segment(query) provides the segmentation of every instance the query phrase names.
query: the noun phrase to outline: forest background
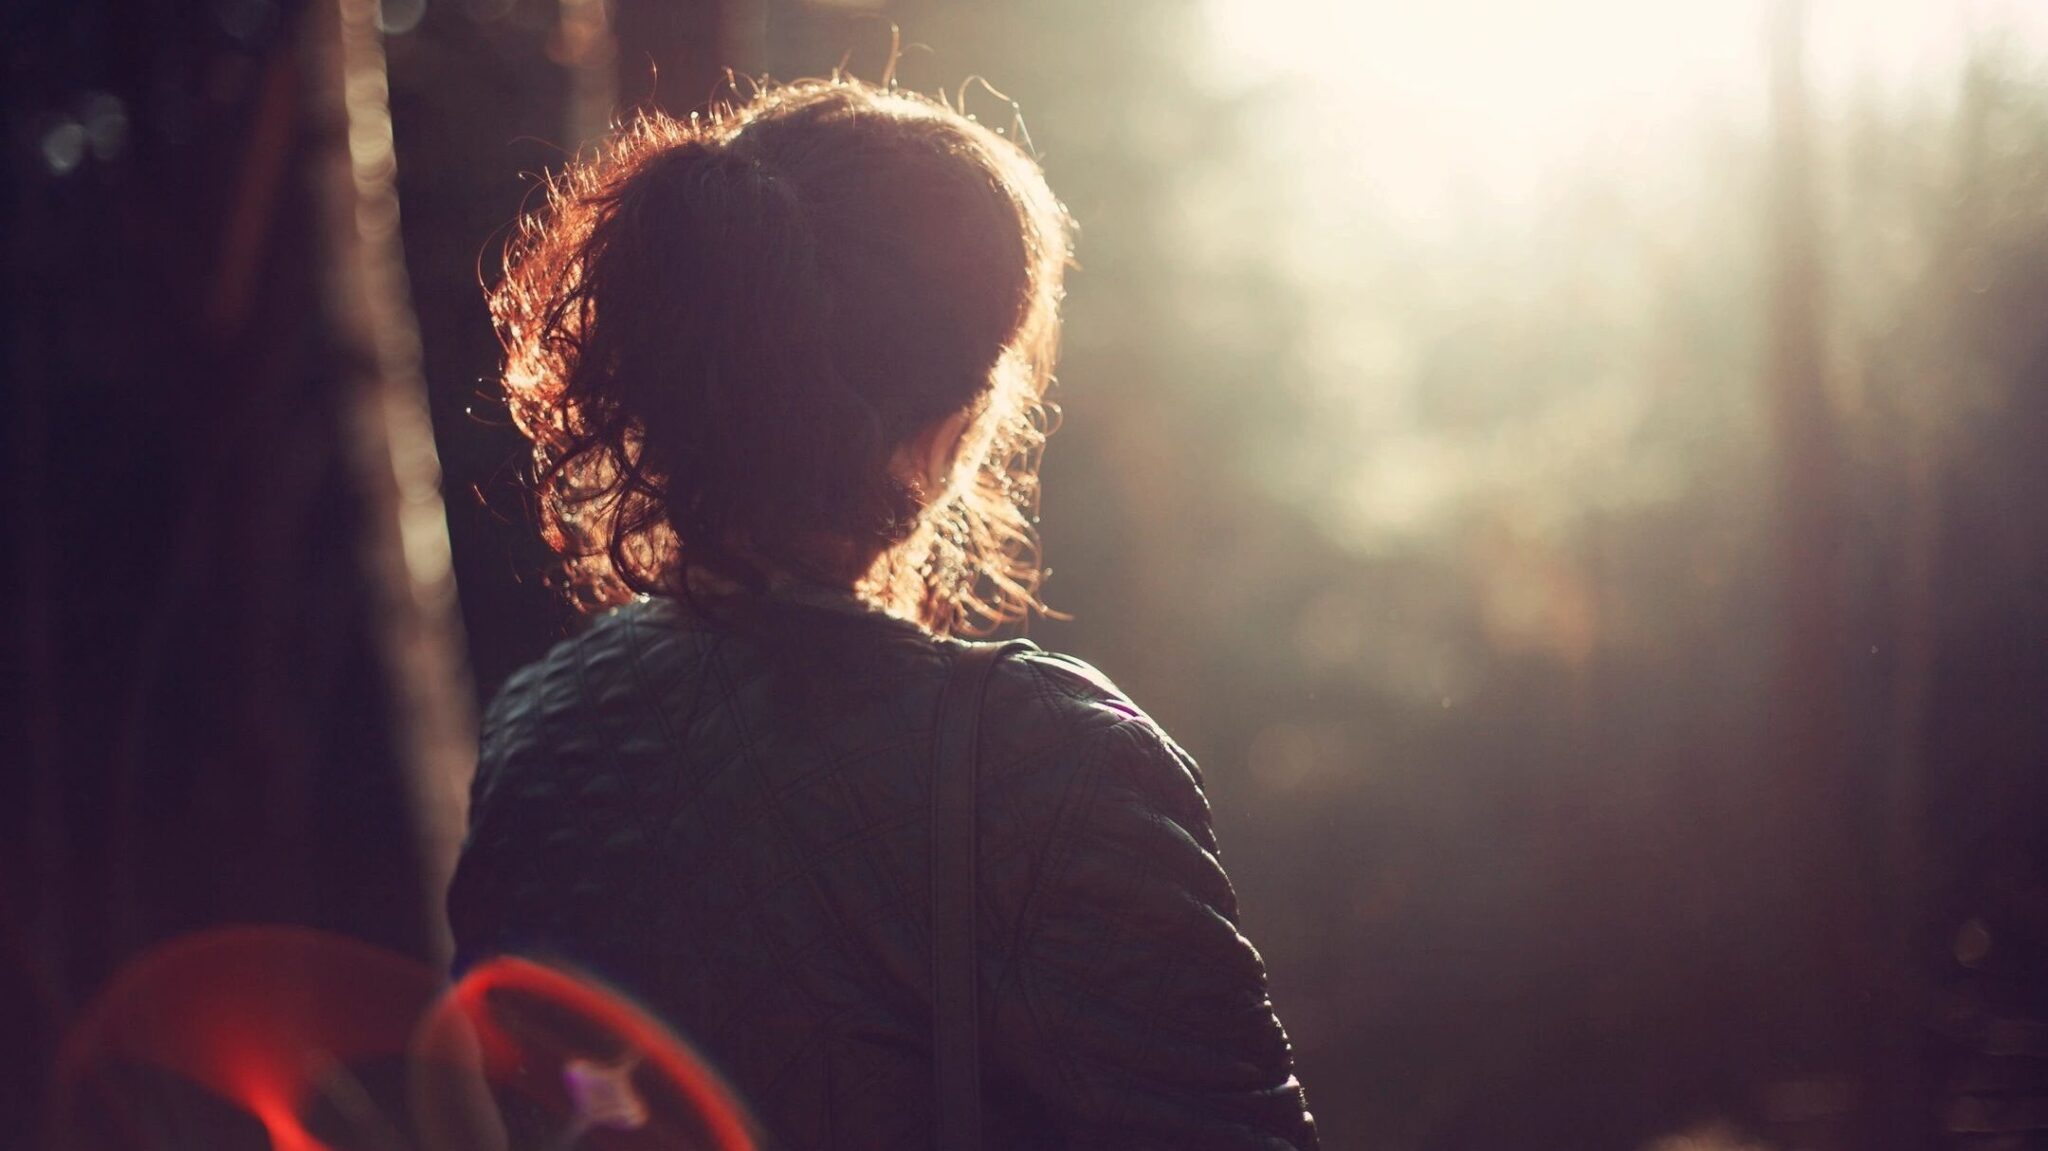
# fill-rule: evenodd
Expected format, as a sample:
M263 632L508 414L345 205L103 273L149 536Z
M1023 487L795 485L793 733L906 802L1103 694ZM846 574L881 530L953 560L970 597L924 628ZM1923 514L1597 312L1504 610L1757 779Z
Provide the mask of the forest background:
M8 18L9 491L17 657L4 814L12 1056L5 1115L30 1131L56 1036L120 962L178 931L238 919L315 923L426 957L478 700L572 626L520 494L525 458L490 385L497 358L478 283L536 182L634 105L687 113L736 76L883 75L900 32L893 78L1027 137L1082 228L1041 511L1055 608L1029 635L1102 666L1203 762L1220 837L1331 1148L1641 1147L1684 1137L1814 1148L1968 1146L2048 1131L2048 515L2048 99L2040 19L1985 5L1451 5L1428 17L1395 6L1183 1L389 0L380 5L224 0L198 8L30 3Z

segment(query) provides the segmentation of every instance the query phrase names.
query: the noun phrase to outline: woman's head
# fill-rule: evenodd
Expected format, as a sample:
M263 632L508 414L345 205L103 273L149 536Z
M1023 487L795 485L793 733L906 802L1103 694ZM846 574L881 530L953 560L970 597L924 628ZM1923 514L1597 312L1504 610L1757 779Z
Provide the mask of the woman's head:
M585 603L610 603L633 593L687 594L696 578L755 587L786 577L849 587L938 631L1015 617L1034 604L1038 575L1030 513L1070 230L1034 161L1004 137L931 100L840 79L767 87L741 106L687 122L649 114L549 182L544 209L521 222L490 304L507 355L503 380L515 421L535 444L543 530L568 559Z

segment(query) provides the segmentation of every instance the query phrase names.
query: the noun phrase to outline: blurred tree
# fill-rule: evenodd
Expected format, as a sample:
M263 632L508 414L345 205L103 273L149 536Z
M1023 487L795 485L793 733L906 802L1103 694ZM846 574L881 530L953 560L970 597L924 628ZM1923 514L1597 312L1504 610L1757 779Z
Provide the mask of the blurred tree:
M0 1003L9 1064L0 1093L0 1143L28 1145L58 1036L113 968L151 942L227 920L311 923L424 956L433 933L417 830L428 769L466 740L459 670L433 623L449 589L431 580L441 526L428 441L408 438L403 284L375 227L392 205L378 200L383 80L373 53L344 102L345 24L374 39L373 6L245 1L192 10L72 3L15 5L5 18L6 178L7 488L12 509L9 664L23 672L22 690L4 693L5 729L19 736L0 787L0 928L9 974Z

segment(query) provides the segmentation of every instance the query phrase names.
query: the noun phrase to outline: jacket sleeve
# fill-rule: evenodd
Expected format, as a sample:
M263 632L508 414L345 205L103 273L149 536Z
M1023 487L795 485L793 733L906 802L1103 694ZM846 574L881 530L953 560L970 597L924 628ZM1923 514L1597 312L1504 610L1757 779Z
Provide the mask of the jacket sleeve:
M1220 863L1195 763L1148 720L1139 716L1093 731L1079 740L1077 767L1030 894L1022 907L1011 968L997 990L989 1058L1017 1083L1072 1148L1311 1151L1318 1141L1293 1069L1289 1041L1270 1004L1262 958L1236 927L1236 898Z

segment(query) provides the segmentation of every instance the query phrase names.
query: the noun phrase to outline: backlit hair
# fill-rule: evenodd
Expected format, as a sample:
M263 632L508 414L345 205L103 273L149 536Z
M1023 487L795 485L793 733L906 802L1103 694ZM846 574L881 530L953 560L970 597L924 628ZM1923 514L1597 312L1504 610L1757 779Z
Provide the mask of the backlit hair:
M1039 555L1031 523L1070 224L1033 159L1010 140L933 99L838 78L764 86L743 102L686 121L648 112L546 182L544 206L519 222L489 304L505 353L503 385L515 423L534 443L539 516L548 541L566 558L580 602L612 604L637 593L691 596L693 574L757 589L779 574L847 588L938 633L984 630L1038 607ZM892 454L932 421L971 410L959 482L933 507L890 471Z

